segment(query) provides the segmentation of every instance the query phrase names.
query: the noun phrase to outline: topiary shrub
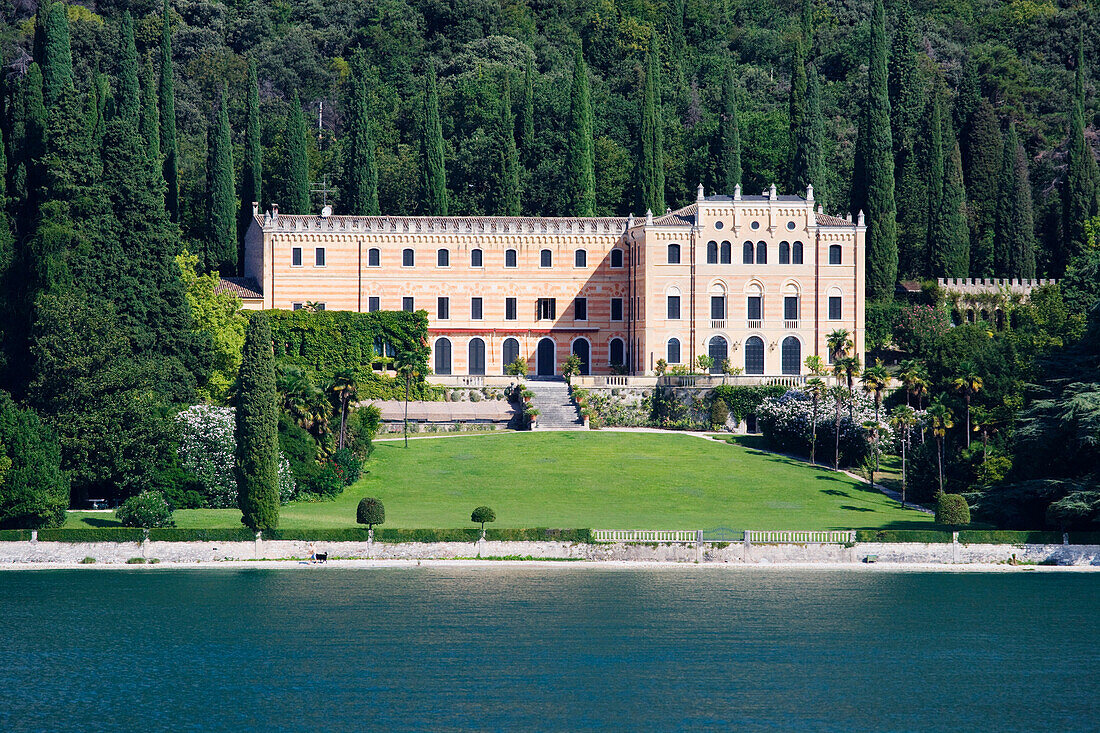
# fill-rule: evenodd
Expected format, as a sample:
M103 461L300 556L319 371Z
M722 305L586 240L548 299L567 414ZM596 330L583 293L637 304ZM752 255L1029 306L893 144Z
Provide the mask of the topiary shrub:
M357 509L357 523L368 525L368 529L373 529L373 525L380 525L384 523L385 519L385 514L383 502L380 499L367 497L360 500Z
M712 429L718 430L725 427L729 417L729 410L728 406L724 400L720 398L716 398L712 403L710 409L710 420Z
M484 532L484 525L488 522L494 522L496 518L495 513L489 506L479 506L474 509L471 515L471 521L475 523L480 523L481 525L482 532Z
M116 518L126 527L155 528L170 527L174 526L171 508L162 494L158 492L145 491L124 501L116 511Z
M961 495L944 493L939 496L936 507L935 520L939 524L951 526L961 526L970 524L970 511L967 502Z

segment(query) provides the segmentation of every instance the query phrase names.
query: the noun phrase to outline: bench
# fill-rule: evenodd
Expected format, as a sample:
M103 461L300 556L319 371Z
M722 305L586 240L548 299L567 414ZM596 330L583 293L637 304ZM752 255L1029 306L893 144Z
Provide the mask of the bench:
M92 509L96 510L107 509L107 499L88 499Z

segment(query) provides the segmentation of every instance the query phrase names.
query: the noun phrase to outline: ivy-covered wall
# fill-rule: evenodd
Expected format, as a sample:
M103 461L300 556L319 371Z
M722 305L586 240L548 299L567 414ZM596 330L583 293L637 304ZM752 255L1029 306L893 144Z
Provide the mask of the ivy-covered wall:
M720 397L726 402L731 417L738 422L744 419L747 415L755 413L760 404L769 397L780 397L788 391L788 387L777 385L721 385L714 388L709 396L711 401Z

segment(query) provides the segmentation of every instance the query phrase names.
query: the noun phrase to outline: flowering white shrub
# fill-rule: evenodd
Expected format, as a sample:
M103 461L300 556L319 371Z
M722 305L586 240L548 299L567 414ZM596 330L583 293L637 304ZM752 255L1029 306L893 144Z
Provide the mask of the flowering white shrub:
M787 452L808 455L813 421L813 402L806 393L792 389L782 396L764 399L757 410L758 423L763 434L773 448ZM865 423L874 422L874 402L868 397L858 393L853 396L846 396L840 409L840 459L842 465L858 465L870 455L872 450L871 431L864 427ZM836 437L836 413L835 400L830 396L819 400L817 418L817 460L828 463L834 454ZM884 447L892 443L892 432L887 422L886 416L883 412L880 416L880 446ZM850 416L849 405L854 402L854 419Z
M288 459L284 454L280 452L278 466L278 476L279 496L280 504L286 504L292 501L296 496L296 492L295 479Z

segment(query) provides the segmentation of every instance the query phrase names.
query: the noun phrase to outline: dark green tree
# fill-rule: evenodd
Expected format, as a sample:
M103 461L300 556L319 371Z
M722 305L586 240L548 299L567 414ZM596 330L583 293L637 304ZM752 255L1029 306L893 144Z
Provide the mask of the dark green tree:
M498 157L498 172L495 201L496 214L506 216L519 216L521 206L521 182L519 158L514 136L515 122L512 111L509 75L506 70L502 76L502 87L496 131Z
M889 93L891 105L893 140L895 147L895 164L897 172L903 170L905 153L913 149L919 121L924 105L917 38L909 3L904 0L898 8L895 32L891 47L889 71ZM902 210L899 196L899 218Z
M933 241L933 226L940 210L945 174L944 132L945 123L943 117L943 93L937 84L927 106L919 153L923 176L927 210L926 217L927 227L924 233L924 244L927 255L926 264L931 268L932 250L937 246Z
M165 203L171 221L179 222L179 195L178 176L179 154L177 136L175 110L174 75L171 46L171 31L168 0L164 0L162 26L160 42L160 63L159 67L160 81L158 91L160 123L160 147L163 157L162 171L166 186Z
M868 192L869 115L868 100L864 98L856 119L857 127L853 156L853 168L850 184L849 211L854 217L861 211L866 211Z
M740 136L736 86L732 67L724 74L719 123L714 157L717 163L717 172L713 184L718 193L733 195L734 187L740 184L742 175Z
M278 478L277 474L279 453L278 434L279 404L275 381L275 364L270 327L266 313L258 312L251 317L246 333L239 376L239 394L236 412L236 445L238 496L238 505L242 513L242 523L255 531L274 530L278 526L279 501Z
M991 104L983 98L979 102L971 116L963 134L969 157L963 172L967 196L967 210L969 218L970 244L970 277L992 277L994 269L994 225L998 195L998 181L1002 171L1003 141L999 122Z
M421 143L422 189L422 207L425 214L443 216L448 215L448 197L445 164L444 145L439 108L438 85L434 61L429 60L426 75Z
M966 201L959 146L952 133L950 153L945 162L945 174L939 208L932 220L930 228L930 248L929 257L933 277L964 278L968 276L969 266L969 236L966 213Z
M13 162L18 167L14 179L22 182L22 186L16 186L13 194L21 199L17 206L17 228L21 237L28 236L34 229L38 205L43 193L45 170L43 158L46 152L47 115L43 94L43 78L39 64L31 63L20 87L20 106L22 113L19 125L22 131L21 139L17 139L13 149L22 156Z
M1097 214L1097 165L1091 146L1085 136L1084 107L1084 65L1083 42L1079 41L1073 96L1069 118L1067 145L1066 170L1062 188L1062 247L1052 263L1055 275L1062 275L1067 264L1084 249L1086 243L1085 222Z
M290 113L286 125L287 147L286 175L288 200L285 204L290 214L307 214L311 210L307 148L307 129L297 90L292 95Z
M897 276L898 258L895 197L894 192L894 154L890 122L890 108L887 73L887 49L883 0L874 0L870 41L867 132L867 156L866 267L867 295L874 300L890 300L893 296Z
M207 216L206 249L202 264L206 271L217 271L224 275L235 275L237 264L237 234L236 227L237 201L234 185L234 166L225 87L221 87L214 124L208 130L207 195Z
M1019 141L1014 122L1011 122L1005 135L1002 157L1002 169L999 177L994 239L994 273L996 277L1033 278L1036 273L1034 225L1031 188L1026 152Z
M125 11L122 15L120 30L118 89L115 99L118 114L136 127L139 125L141 102L139 86L139 67L132 18L129 11Z
M379 215L378 188L378 168L368 106L367 92L360 63L355 63L350 77L345 118L346 126L342 142L344 163L343 179L340 186L343 205L347 214L374 216Z
M32 410L18 407L7 393L0 391L0 529L23 528L35 529L63 525L69 501L69 478L61 468L61 455L56 435Z
M969 140L967 130L973 117L981 103L982 98L978 76L978 63L972 56L968 56L964 62L961 78L952 113L954 129L960 132L960 149L962 156L964 171L969 167L970 150L968 146Z
M788 102L789 114L789 143L790 159L788 163L788 186L793 193L805 188L805 182L810 177L806 168L807 160L804 152L800 154L799 145L805 134L804 128L807 121L807 77L802 39L798 37L793 44L791 72L791 88Z
M237 227L239 257L243 255L244 237L253 219L252 203L261 203L262 185L262 161L260 132L258 83L255 58L249 58L245 112L246 121L240 190L240 206Z
M659 63L657 45L657 37L654 33L650 39L645 59L645 74L642 101L640 153L640 203L643 210L652 210L657 216L664 215L665 207L664 120L660 91Z
M147 156L159 166L161 162L160 139L160 124L156 85L156 79L152 62L146 64L145 82L142 91L142 104L140 126L141 134Z
M535 73L533 55L527 55L524 73L524 84L523 97L517 121L517 140L524 163L529 165L531 161L531 152L535 142L534 125L534 81Z
M595 212L595 193L593 113L590 96L588 73L581 50L578 46L575 57L570 105L569 147L567 152L568 188L568 198L569 214L576 216L593 216Z
M928 273L926 250L928 235L928 224L930 215L928 178L925 169L925 157L929 150L929 136L927 132L928 114L920 114L921 126L913 133L907 146L899 151L897 159L900 163L897 193L899 257L899 271L904 277L913 278L926 277Z
M46 17L44 28L44 56L35 58L40 60L43 77L44 100L49 107L57 101L63 87L71 87L73 83L73 69L70 42L70 31L66 11L66 2L53 2L39 7Z
M821 92L819 79L815 68L811 66L808 73L806 114L796 136L793 169L794 177L791 182L792 192L801 195L809 184L814 186L815 198L825 204L825 141L824 124L821 108Z

